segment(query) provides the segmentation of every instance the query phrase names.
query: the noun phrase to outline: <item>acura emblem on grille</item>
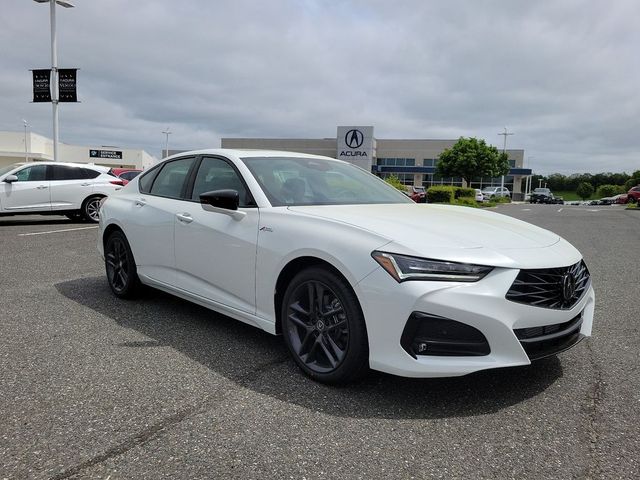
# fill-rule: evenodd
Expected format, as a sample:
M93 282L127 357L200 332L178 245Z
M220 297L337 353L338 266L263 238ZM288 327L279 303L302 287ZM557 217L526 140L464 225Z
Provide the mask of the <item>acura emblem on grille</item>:
M561 281L562 293L564 300L567 301L571 300L575 294L576 290L576 280L574 275L570 272L563 276Z

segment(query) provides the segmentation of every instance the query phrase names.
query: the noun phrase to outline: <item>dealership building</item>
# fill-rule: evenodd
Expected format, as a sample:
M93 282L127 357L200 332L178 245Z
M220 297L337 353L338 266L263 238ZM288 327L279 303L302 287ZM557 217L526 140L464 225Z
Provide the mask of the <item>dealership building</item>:
M336 138L307 139L265 138L222 138L221 143L222 148L281 150L321 155L340 159L355 164L384 178L390 175L396 175L406 185L430 187L434 185L445 185L466 186L461 178L441 177L436 174L436 166L439 156L444 150L453 146L458 139L439 140L435 139L379 139L374 137L374 126L338 126ZM514 200L522 200L524 196L521 188L522 180L531 174L531 170L524 168L524 149L506 149L511 167L510 171L504 178L504 184L513 194ZM470 188L478 188L501 185L501 178L478 178L471 182Z
M101 165L117 168L118 167L140 169L144 169L156 163L157 159L143 150L110 146L84 146L59 143L58 148L59 160L64 162L83 163ZM0 131L0 167L18 162L43 161L53 161L53 140L32 132L20 132Z

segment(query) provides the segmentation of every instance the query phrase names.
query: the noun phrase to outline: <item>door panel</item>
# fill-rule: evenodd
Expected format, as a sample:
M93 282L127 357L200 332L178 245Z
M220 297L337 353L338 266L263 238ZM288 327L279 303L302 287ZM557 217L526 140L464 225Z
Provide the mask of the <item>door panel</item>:
M49 182L46 178L46 165L34 165L23 168L14 174L18 177L18 181L11 183L1 182L0 187L1 203L3 211L8 212L35 211L51 211Z
M52 210L71 210L80 209L83 201L93 192L93 181L85 177L82 169L78 167L74 167L59 165L54 165L50 167L52 172L50 184Z
M257 208L242 208L254 204L249 192L236 169L226 159L214 157L204 157L194 178L191 196L192 202L186 202L175 215L175 248L177 285L187 291L230 307L255 314L255 270L259 212ZM240 210L246 213L239 221L227 214L206 210L198 201L200 193L225 189L238 190L240 201Z
M240 209L247 215L239 221L228 215L204 210L200 204L185 201L184 208L177 212L175 219L175 238L176 280L178 287L200 296L249 313L255 313L255 279L256 247L258 228L259 212L257 208Z
M164 163L157 175L153 178L150 185L144 184L143 192L130 194L129 214L125 216L128 220L127 235L130 239L130 243L140 274L171 285L175 285L175 263L174 246L175 214L183 209L184 204L190 205L192 203L180 198L187 180L189 172L195 161L193 156Z

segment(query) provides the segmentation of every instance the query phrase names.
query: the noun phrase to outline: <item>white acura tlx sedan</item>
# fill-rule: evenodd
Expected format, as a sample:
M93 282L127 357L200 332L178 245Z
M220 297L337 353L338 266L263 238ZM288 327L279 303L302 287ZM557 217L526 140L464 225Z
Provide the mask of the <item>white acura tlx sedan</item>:
M364 375L368 368L409 377L459 376L483 369L523 365L570 348L591 333L595 299L588 269L578 251L558 235L510 217L466 207L417 204L379 178L351 164L330 158L289 152L226 150L199 150L173 156L139 176L103 203L100 213L99 251L104 255L109 286L117 297L132 298L143 284L160 289L275 334L281 334L297 365L312 378L327 383L346 383Z

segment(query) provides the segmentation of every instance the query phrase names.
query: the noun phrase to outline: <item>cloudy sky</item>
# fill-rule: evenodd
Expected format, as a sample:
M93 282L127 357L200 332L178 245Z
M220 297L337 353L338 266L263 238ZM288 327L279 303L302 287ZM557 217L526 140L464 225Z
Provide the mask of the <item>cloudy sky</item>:
M165 140L162 131L171 127L170 149L220 147L220 137L256 137L319 138L335 136L337 125L374 125L376 138L454 138L473 135L501 147L504 126L516 134L508 138L508 147L525 149L526 164L541 174L640 170L640 3L636 0L508 0L496 1L414 0L185 0L75 0L76 9L57 8L59 67L79 67L79 103L60 105L60 140L68 143L143 148L158 157ZM0 130L22 131L22 119L27 119L35 133L52 136L50 104L32 104L30 69L50 67L49 6L28 0L0 0Z

